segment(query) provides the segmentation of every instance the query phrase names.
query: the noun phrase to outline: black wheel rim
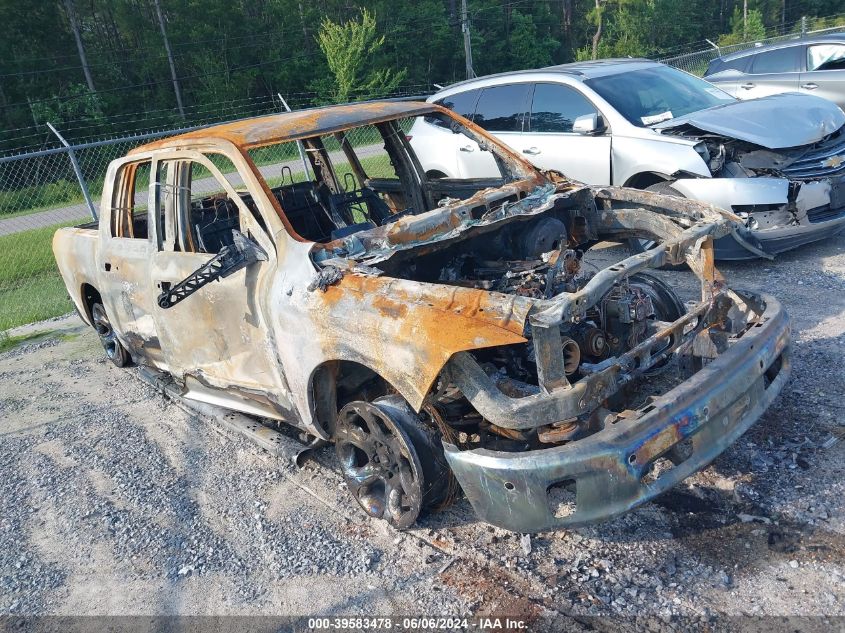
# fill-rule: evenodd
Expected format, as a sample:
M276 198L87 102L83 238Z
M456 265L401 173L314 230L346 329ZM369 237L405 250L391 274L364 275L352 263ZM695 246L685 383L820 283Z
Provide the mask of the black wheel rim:
M120 344L116 337L114 330L102 305L96 303L92 310L92 318L94 327L101 341L103 347L109 359L113 360L118 356Z
M345 406L339 414L335 438L335 448L347 486L357 502L367 514L376 518L382 518L398 528L406 528L413 524L420 512L422 503L422 469L417 455L406 433L383 411L378 406L365 402L354 402Z

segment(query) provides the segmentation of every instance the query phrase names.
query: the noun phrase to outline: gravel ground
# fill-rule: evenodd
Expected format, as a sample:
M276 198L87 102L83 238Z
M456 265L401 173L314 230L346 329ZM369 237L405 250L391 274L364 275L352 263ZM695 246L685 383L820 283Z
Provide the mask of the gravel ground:
M133 372L118 370L103 360L95 335L72 317L42 324L46 335L0 356L0 614L114 615L229 614L510 615L576 630L613 628L608 620L590 619L596 615L626 616L612 626L681 630L691 622L719 623L718 615L845 616L845 479L845 235L771 261L719 266L734 287L768 291L781 299L793 319L793 376L778 399L754 427L710 466L657 500L611 522L589 528L536 535L529 540L477 522L466 500L422 519L415 529L400 533L363 516L351 500L333 466L333 451L324 448L300 470L286 457L274 457L209 420L194 417L141 382ZM695 290L689 272L664 272L663 277L688 296ZM612 245L593 256L598 262L622 252ZM813 623L825 631L829 622L802 619L801 629ZM299 447L291 435L285 447L291 457Z

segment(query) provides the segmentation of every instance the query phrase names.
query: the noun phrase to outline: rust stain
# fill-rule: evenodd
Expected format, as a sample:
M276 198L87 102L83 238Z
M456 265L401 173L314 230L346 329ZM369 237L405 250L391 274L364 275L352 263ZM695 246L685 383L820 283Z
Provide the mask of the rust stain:
M415 116L445 110L439 106L422 102L409 101L405 102L383 101L377 102L331 106L278 114L227 123L196 130L143 145L132 150L129 154L140 153L163 148L176 148L212 138L227 140L243 151L281 142L301 139L311 136L328 134L354 127L372 125L397 118Z
M392 299L384 296L378 296L373 301L373 307L384 317L395 319L402 319L406 317L408 312L408 308L407 304Z

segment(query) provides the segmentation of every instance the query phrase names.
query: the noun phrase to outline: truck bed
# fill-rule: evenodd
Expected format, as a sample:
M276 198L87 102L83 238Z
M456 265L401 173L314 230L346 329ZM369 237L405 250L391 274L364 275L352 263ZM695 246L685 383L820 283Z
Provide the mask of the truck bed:
M54 255L61 275L68 289L69 295L75 306L84 320L90 324L90 320L82 289L85 284L95 285L97 269L99 242L98 222L91 222L74 227L62 228L56 231L52 244Z

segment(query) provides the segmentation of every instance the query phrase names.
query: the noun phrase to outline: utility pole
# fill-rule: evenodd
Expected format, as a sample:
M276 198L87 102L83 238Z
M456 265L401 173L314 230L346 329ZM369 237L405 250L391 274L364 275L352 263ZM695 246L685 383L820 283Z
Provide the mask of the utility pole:
M471 79L476 76L473 68L470 27L467 14L467 0L462 0L461 7L461 29L463 33L465 55L466 71L466 75L467 79Z
M173 57L166 31L162 13L159 2L159 0L154 0L154 4L168 59L173 84L177 102L177 106L181 117L184 121L185 116L180 87L176 73Z
M83 44L76 16L73 0L63 0L65 9L75 40L81 64L88 88L92 93L96 92Z
M309 36L304 15L302 0L298 0L298 6L299 16L302 28L304 40L303 39L304 44L305 52L310 54L311 46L311 39Z
M748 5L748 1L744 0L743 5L743 41L747 41L747 21Z

